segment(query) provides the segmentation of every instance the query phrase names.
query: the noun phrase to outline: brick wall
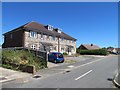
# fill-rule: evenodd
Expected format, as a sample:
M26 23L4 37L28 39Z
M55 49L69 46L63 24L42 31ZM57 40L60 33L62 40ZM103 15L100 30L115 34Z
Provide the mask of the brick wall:
M7 33L4 37L4 42L2 46L3 48L14 47L23 47L24 45L23 40L24 42L24 31L22 30L18 30L13 32Z

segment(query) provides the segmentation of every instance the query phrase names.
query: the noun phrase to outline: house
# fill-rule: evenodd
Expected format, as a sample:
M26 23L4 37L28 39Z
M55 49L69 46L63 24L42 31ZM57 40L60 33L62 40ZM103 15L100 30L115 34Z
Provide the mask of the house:
M120 55L120 48L115 48L117 53L119 53Z
M120 53L120 48L109 48L106 50L110 53L116 53L114 54L119 53Z
M75 54L76 52L76 39L70 36L65 33L59 28L55 28L51 25L46 25L40 24L36 22L30 22L26 24L19 27L15 29L5 33L4 35L3 33L4 37L4 42L2 46L3 48L16 47L21 47L30 48L38 50L43 50L49 52L59 52L63 53L65 52L69 54Z
M85 50L91 50L100 49L100 47L96 45L92 44L81 44L78 48L78 49Z
M107 51L110 53L116 52L115 48L107 48Z

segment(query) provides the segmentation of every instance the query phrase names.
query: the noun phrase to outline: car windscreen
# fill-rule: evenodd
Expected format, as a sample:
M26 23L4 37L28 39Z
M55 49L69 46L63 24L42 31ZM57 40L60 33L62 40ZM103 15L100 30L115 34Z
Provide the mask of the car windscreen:
M62 54L58 54L58 58L63 58L63 55Z

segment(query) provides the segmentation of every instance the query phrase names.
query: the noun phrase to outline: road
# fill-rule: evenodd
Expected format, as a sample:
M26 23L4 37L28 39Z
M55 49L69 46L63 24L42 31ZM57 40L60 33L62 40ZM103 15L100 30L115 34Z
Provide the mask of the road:
M116 56L106 56L108 57L100 58L96 59L96 58L89 60L84 61L86 62L82 62L74 64L67 66L69 65L53 68L51 69L53 70L49 70L37 73L37 75L41 75L43 77L39 78L29 78L29 81L25 81L24 83L19 81L15 81L11 82L3 83L2 87L5 88L114 88L114 86L112 82L107 79L112 78L117 73L118 65L118 57Z

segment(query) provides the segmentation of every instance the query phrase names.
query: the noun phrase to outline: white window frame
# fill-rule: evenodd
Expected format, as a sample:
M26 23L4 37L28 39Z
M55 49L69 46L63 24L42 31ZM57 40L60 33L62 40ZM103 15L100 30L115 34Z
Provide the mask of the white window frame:
M52 30L51 31L53 30L53 26L49 25L48 26L48 30Z
M37 32L31 31L30 32L30 37L37 38Z
M34 44L32 45L31 46L32 49L36 49L36 45Z

